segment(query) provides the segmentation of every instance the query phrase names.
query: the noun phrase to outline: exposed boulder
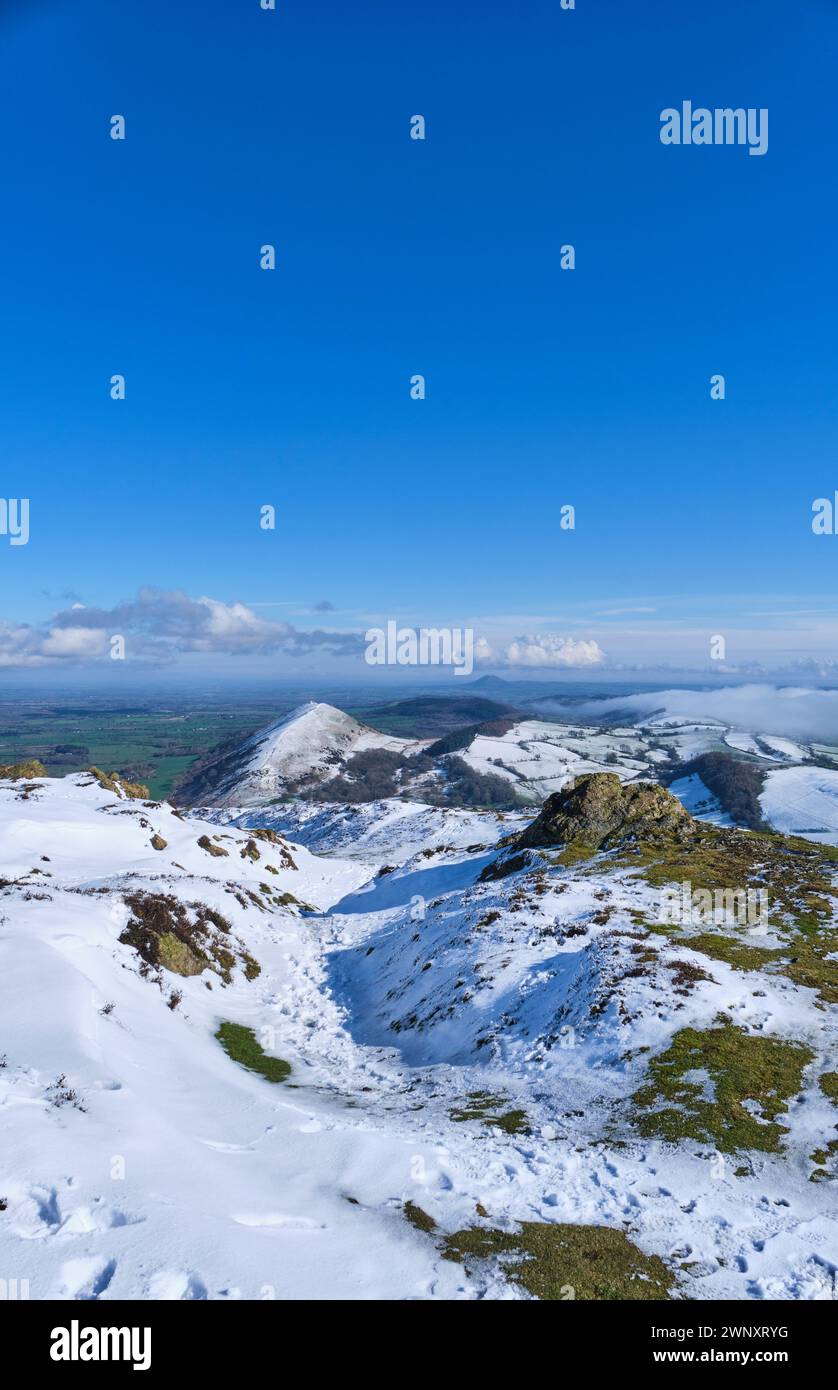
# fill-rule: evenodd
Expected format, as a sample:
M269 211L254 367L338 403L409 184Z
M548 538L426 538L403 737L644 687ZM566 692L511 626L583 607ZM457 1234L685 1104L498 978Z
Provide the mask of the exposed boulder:
M198 846L213 857L228 857L228 851L222 847L213 843L207 835L202 835L197 842Z
M503 879L529 866L531 857L525 853L507 855L506 857L500 856L484 868L478 878L478 882L489 882Z
M613 847L628 840L656 841L664 837L683 839L694 833L696 825L679 800L660 785L643 782L624 785L614 773L597 773L578 777L545 801L538 816L513 842L515 848L562 846L575 844L593 851Z

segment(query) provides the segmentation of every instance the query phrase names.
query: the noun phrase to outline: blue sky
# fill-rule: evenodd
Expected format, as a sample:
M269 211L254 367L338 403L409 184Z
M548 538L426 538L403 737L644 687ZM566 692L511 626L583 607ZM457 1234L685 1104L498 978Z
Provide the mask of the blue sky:
M4 496L31 499L30 542L14 548L0 535L0 616L10 627L7 664L69 669L81 654L48 638L53 615L79 602L106 615L148 588L217 601L225 620L184 643L198 669L278 671L297 664L269 638L224 642L241 604L265 623L351 632L382 621L474 626L500 655L515 636L545 633L598 642L605 667L706 666L709 635L726 634L730 667L837 656L835 607L838 537L812 535L811 502L837 488L835 341L835 58L838 6L830 0L705 0L699 5L581 0L568 12L555 0L425 0L418 6L380 0L280 0L274 13L252 0L81 0L1 7L0 166L5 197L0 395ZM665 148L659 140L661 110L690 99L697 105L769 108L770 150L758 159L741 147ZM140 630L177 658L185 629L164 599ZM314 641L305 669L348 669ZM408 381L418 371L427 377L427 400L411 401ZM259 270L261 244L277 245L278 270ZM111 114L126 115L127 140L109 139ZM277 507L276 531L259 529L259 507ZM562 244L576 246L577 270L559 270ZM126 375L126 400L109 399L111 374ZM726 375L727 399L710 400L711 374ZM409 118L426 116L427 140L409 139ZM564 503L576 507L576 530L559 529Z

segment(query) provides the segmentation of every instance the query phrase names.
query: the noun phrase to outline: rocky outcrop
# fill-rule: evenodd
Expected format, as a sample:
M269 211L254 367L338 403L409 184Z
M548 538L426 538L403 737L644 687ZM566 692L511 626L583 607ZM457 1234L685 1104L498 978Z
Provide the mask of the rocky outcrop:
M593 851L611 848L630 840L654 841L666 838L685 839L695 832L696 824L675 796L657 784L641 782L625 785L612 773L597 773L578 777L545 801L537 818L512 842L515 849L576 845Z
M92 765L88 770L103 789L114 793L121 798L138 799L145 800L149 799L149 789L146 785L138 783L132 783L123 778L121 774L117 772L106 773Z

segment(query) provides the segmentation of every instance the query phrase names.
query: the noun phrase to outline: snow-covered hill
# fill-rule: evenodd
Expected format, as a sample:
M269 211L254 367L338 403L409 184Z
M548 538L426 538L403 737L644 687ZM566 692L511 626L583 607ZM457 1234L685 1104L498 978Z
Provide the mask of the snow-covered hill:
M399 753L416 752L423 746L421 741L403 739L382 734L361 724L342 711L328 704L313 701L299 707L267 728L250 736L193 771L179 789L178 799L183 804L231 805L242 806L262 804L298 788L321 785L339 775L352 755L374 749L384 749Z
M523 1298L529 1285L509 1257L450 1259L446 1240L501 1239L528 1227L598 1241L604 1227L640 1263L622 1296L642 1296L648 1269L667 1270L673 1294L693 1298L831 1298L838 1246L832 1178L838 1168L833 1090L837 989L832 898L836 866L820 847L794 854L738 831L696 825L654 787L655 824L675 826L637 858L622 830L619 781L594 777L595 811L578 822L588 842L520 849L517 840L526 818L392 802L298 810L296 844L265 823L284 808L216 812L211 822L126 793L118 781L83 774L60 780L26 776L0 782L0 1126L0 1265L28 1282L32 1298ZM707 923L671 919L667 879L687 871L694 882L721 863L777 888L767 921L738 925L726 910ZM609 828L609 849L596 848L597 815ZM568 824L564 793L554 823ZM798 942L795 912L809 923Z
M478 772L500 776L509 781L522 804L537 805L549 794L562 788L571 778L585 773L613 770L625 781L641 776L654 776L655 765L667 762L668 752L655 747L630 727L605 731L596 727L560 725L539 720L521 721L501 735L477 734L462 752L463 759Z

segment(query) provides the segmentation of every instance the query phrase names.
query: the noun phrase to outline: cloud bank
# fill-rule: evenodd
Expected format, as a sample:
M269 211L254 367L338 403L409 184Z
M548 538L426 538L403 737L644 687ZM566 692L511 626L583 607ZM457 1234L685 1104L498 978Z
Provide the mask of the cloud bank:
M365 649L360 635L322 630L302 631L286 623L264 619L243 603L227 603L205 596L193 598L181 590L165 591L146 586L132 599L105 609L76 604L55 614L48 622L40 626L0 622L0 667L32 668L82 662L108 656L113 636L124 637L127 657L151 663L168 663L183 654L197 653L227 655L285 653L296 657L320 650L333 654L359 654Z
M628 711L641 718L661 710L668 716L698 720L710 719L751 732L826 742L838 742L838 691L763 684L749 684L712 690L671 689L584 702L574 706L574 712L600 717L604 714Z

